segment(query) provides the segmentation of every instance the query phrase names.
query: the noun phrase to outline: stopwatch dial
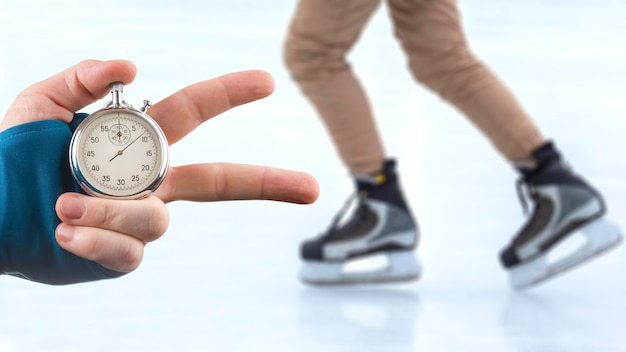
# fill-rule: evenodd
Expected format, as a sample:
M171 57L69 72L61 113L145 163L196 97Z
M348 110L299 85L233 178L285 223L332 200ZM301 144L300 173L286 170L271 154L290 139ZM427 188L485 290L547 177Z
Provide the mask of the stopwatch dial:
M89 182L104 193L114 196L127 196L141 192L157 178L163 162L161 158L164 152L161 148L158 132L143 118L127 111L111 112L98 116L87 128L84 132L79 152L82 160L81 169Z

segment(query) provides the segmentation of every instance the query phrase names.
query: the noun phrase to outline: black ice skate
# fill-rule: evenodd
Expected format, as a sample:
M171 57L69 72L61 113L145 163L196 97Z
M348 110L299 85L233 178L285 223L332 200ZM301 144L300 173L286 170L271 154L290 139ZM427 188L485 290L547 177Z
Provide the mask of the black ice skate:
M417 279L422 272L415 253L418 240L418 229L401 192L395 171L395 161L389 160L384 163L383 173L375 177L355 175L357 190L357 194L350 198L344 207L335 218L328 230L317 238L304 242L301 247L301 255L303 262L300 277L306 283L316 285L334 285L406 281ZM386 256L386 265L382 268L352 272L346 268L352 260L382 255ZM347 214L350 207L353 211Z
M536 165L516 165L522 176L518 184L518 192L525 188L533 205L533 210L527 222L513 239L510 245L502 251L500 258L503 265L510 273L510 282L515 289L523 289L531 287L584 262L618 245L622 238L619 228L603 218L606 211L602 196L581 178L573 173L563 164L560 156L552 144L548 142L534 151L532 155ZM576 249L572 250L553 261L550 254L556 252L559 247L568 249L564 242L580 230L585 239L585 244ZM520 198L525 209L524 195L520 193Z

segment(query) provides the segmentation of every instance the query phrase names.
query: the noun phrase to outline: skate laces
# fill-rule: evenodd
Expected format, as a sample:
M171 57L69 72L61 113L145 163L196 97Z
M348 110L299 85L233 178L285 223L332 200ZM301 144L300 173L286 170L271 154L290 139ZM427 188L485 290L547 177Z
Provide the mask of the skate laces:
M340 229L348 228L350 224L355 222L361 217L362 211L361 200L366 197L366 192L361 191L353 193L347 198L339 212L335 216L323 237L328 237L333 235ZM348 215L352 215L351 217ZM347 219L351 219L347 221Z
M537 197L537 193L534 186L524 181L524 178L519 178L516 183L516 188L517 194L521 204L522 204L523 214L526 215L528 214L529 204L529 199L534 201Z
M348 197L339 212L336 214L327 230L323 236L325 238L332 236L341 230L345 230L350 228L360 220L362 219L365 213L363 211L362 200L367 197L367 191L363 190L357 190ZM386 182L386 176L382 173L376 175L372 175L352 173L351 175L358 183L362 183L374 186L376 186Z

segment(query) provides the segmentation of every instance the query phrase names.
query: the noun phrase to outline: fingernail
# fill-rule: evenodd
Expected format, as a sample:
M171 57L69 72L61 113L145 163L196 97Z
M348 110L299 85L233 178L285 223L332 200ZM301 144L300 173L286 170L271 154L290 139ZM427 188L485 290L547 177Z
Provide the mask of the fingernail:
M76 197L71 196L64 199L61 205L61 210L64 215L72 219L80 219L83 215L85 211L85 206L84 202L80 199Z
M74 236L74 227L69 225L63 224L63 223L58 226L57 231L57 235L60 241L67 242L73 241L72 240Z

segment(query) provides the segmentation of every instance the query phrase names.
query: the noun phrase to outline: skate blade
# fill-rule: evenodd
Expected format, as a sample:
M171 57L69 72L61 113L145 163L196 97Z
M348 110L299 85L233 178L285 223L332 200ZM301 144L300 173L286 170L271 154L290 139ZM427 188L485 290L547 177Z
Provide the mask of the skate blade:
M359 259L342 262L325 262L305 261L300 272L300 278L304 283L317 286L342 285L376 284L385 283L397 283L417 280L421 275L422 269L414 251L397 251L399 252L382 253ZM372 267L371 259L387 259L383 266ZM381 258L382 255L387 258Z
M604 219L597 219L581 228L582 235L586 238L586 242L574 251L552 263L549 260L550 254L556 250L556 246L547 253L528 262L519 265L510 271L510 283L515 290L523 290L528 289L584 263L617 246L622 242L622 237L621 230L615 225Z

